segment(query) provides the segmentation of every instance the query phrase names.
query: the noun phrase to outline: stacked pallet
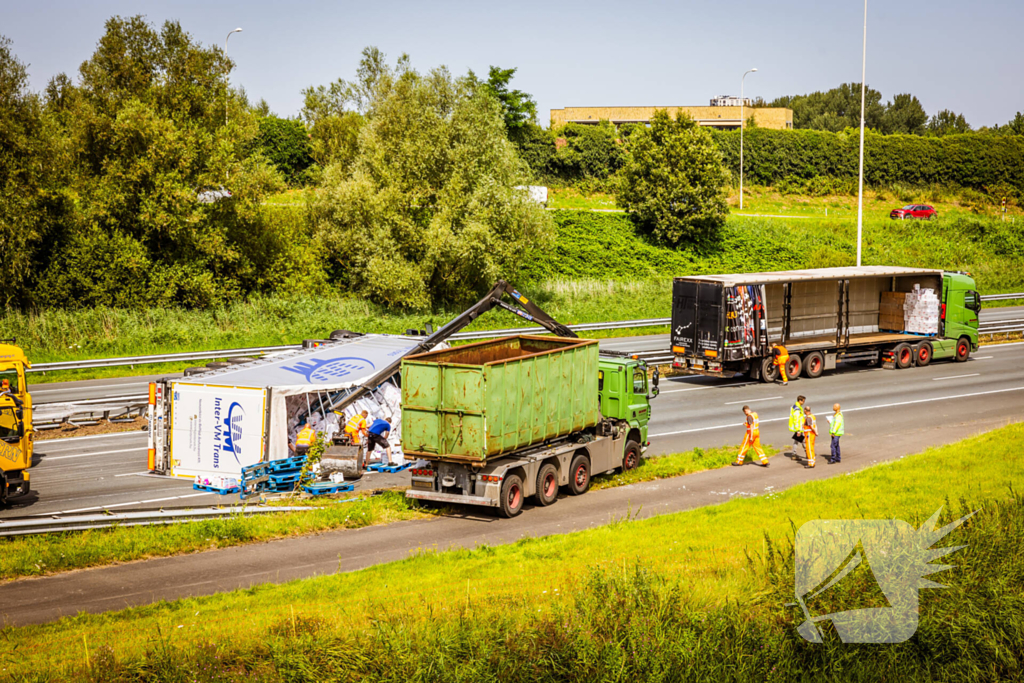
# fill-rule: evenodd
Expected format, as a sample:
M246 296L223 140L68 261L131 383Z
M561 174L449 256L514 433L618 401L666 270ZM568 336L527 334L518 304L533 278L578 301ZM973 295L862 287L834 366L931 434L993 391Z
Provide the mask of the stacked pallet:
M908 293L900 292L882 292L881 296L878 327L880 331L888 331L901 332L905 331L905 304Z

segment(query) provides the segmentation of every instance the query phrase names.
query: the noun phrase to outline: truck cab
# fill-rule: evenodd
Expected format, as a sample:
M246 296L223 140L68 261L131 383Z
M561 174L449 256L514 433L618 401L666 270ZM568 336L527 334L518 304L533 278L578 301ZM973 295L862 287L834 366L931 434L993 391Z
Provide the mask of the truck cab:
M943 286L940 317L943 326L942 337L949 342L949 348L946 354L958 360L966 360L969 353L978 350L978 330L981 301L974 279L967 273L946 271L943 275ZM943 357L936 353L936 358Z
M621 358L602 355L599 362L598 388L601 413L604 418L619 422L628 427L627 432L627 440L638 442L643 450L647 446L648 424L651 414L650 399L657 395L657 376L649 378L646 363L632 358Z
M23 351L12 343L0 343L0 506L10 497L25 495L29 490L29 469L32 463L32 450L33 434L31 418L31 400L25 380L25 371L30 365Z

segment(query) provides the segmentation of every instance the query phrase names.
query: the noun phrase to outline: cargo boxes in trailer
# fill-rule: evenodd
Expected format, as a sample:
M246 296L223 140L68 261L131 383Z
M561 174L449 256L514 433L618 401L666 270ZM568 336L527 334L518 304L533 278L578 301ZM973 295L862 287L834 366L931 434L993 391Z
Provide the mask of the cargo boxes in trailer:
M772 382L779 374L772 362L772 347L778 343L788 350L787 376L816 378L839 362L882 363L895 369L928 364L932 359L949 358L963 362L978 345L977 331L980 300L969 274L899 267L867 266L759 273L676 277L673 284L671 341L675 368L686 373L728 377L743 373L755 379Z
M646 444L651 399L657 392L657 377L651 378L643 361L627 357L599 356L598 341L551 337L520 336L407 357L402 362L403 448L407 456L421 458L425 463L414 467L408 498L494 507L507 517L520 513L525 499L532 496L539 506L555 503L560 490L576 495L588 490L591 476L619 468L635 468Z

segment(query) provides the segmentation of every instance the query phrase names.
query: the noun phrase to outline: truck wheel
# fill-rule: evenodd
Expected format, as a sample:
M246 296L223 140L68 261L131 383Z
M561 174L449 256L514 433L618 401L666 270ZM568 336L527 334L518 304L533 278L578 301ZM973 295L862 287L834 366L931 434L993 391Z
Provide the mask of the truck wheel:
M815 351L808 354L804 361L804 366L803 370L806 377L811 379L820 377L823 373L824 369L824 358L820 352Z
M573 495L581 495L589 489L590 483L590 463L589 458L585 455L580 454L573 458L570 470L569 492Z
M954 359L957 362L964 362L968 360L971 348L969 340L965 337L961 337L957 342Z
M518 475L510 475L505 478L501 490L500 510L503 516L509 518L516 516L522 511L524 501L522 481Z
M914 354L909 344L901 343L896 346L893 351L896 367L900 369L904 369L909 367L913 364Z
M915 347L915 357L917 366L927 366L931 361L933 353L933 348L931 342L922 342Z
M553 464L547 463L541 467L537 475L535 499L536 503L541 506L548 506L556 501L558 493L558 481L557 470Z
M800 376L803 366L802 358L796 354L791 354L786 364L786 373L789 379L792 380L796 379Z
M640 445L635 441L630 440L626 442L622 464L622 471L625 472L634 469L639 465L640 459Z
M775 366L771 357L762 358L760 370L760 380L765 383L773 383L778 379L779 375L777 366Z

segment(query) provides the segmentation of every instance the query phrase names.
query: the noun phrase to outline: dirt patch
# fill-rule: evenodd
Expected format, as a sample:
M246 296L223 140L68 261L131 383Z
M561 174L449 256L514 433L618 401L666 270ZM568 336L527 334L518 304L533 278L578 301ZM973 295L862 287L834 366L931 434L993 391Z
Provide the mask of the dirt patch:
M76 426L69 424L63 424L58 428L39 431L35 431L34 442L66 438L119 433L133 431L143 431L147 426L147 419L139 417L129 422L112 423L101 419L98 424L87 426Z

